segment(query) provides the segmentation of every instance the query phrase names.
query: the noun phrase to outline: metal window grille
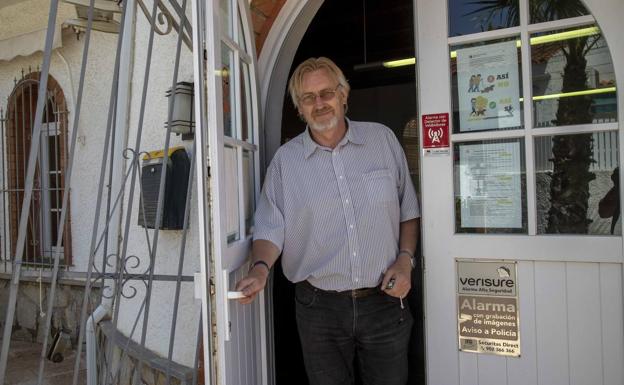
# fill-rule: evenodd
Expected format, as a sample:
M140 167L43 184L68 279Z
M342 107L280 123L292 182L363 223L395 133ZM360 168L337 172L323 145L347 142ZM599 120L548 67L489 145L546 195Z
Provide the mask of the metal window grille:
M63 264L68 266L71 262L69 224L67 220L62 243L60 248L55 248L60 216L62 195L64 190L64 176L67 142L67 113L62 92L50 78L45 104L40 141L40 155L36 168L32 199L28 216L27 235L23 260L24 266L52 267L54 255L59 252ZM2 242L1 250L4 271L6 271L15 253L22 202L24 194L24 185L35 116L35 111L38 99L39 73L33 72L24 76L16 85L9 99L6 111L1 123L3 177L0 197L2 213L0 217L1 238Z

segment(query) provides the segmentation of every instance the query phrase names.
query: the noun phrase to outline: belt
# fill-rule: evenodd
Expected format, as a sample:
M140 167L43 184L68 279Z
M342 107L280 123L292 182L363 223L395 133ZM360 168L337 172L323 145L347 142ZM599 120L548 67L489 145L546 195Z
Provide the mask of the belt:
M352 298L362 298L381 293L380 287L362 288L342 291L326 290L320 289L314 286L307 281L303 281L296 284L298 284L307 287L317 292L325 295L340 296L344 296Z

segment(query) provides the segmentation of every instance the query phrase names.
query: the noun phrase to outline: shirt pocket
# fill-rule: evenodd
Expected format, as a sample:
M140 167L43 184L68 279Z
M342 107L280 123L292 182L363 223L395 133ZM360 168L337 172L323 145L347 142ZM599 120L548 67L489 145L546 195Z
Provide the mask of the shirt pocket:
M369 172L363 175L363 179L368 195L369 201L372 203L390 203L398 200L397 188L391 171L387 169L382 169Z

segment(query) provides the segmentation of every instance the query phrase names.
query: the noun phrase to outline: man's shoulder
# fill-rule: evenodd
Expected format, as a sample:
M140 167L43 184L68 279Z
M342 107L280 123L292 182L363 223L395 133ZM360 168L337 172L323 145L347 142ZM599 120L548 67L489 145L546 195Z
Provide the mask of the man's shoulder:
M289 140L280 146L279 150L285 153L291 153L295 152L300 151L303 149L305 131L304 132L300 134Z
M303 153L303 135L305 134L305 130L304 133L298 135L280 146L276 152L273 159L274 161L278 160L279 162L285 158L291 158L298 155Z

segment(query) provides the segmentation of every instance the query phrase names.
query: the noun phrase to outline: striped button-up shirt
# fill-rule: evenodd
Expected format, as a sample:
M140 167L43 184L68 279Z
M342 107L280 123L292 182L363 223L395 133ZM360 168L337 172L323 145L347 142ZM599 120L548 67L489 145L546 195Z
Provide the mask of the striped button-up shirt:
M376 286L382 281L384 271L396 260L399 247L400 223L420 216L419 207L404 153L393 132L386 126L375 123L349 121L346 135L334 149L321 146L314 141L307 130L278 149L267 171L264 185L255 215L254 239L265 239L275 244L282 253L282 264L285 275L292 282L307 280L316 287L326 290L345 290Z

